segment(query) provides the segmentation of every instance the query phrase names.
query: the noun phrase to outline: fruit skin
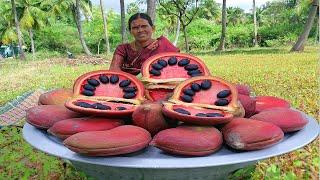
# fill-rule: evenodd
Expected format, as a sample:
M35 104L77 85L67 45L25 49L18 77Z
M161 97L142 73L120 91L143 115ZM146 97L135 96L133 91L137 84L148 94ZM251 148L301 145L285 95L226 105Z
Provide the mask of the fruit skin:
M63 141L63 144L68 148L74 152L89 156L108 156L124 154L135 152L140 150L148 146L148 145L151 140L151 136L149 132L142 128L136 126L128 125L123 125L110 130L102 131L93 131L81 132L71 136Z
M155 136L150 144L162 150L171 154L183 155L194 156L203 156L211 154L215 152L221 148L223 142L222 135L216 128L208 126L201 126L181 125L176 128L172 128L161 131Z
M250 96L251 90L249 86L244 84L236 84L236 89L238 90L238 94L240 94Z
M132 115L132 119L133 125L135 125L143 128L150 132L151 135L153 136L160 131L169 128L169 125L166 120L162 113L162 104L159 102L153 102L147 101L141 105L134 111Z
M26 111L26 121L37 128L42 129L46 129L50 128L53 124L59 121L72 118L82 117L84 116L80 114L67 109L63 106L57 105L42 105L40 106L32 107Z
M257 96L255 97L256 101L256 113L258 113L262 111L270 108L279 107L290 108L291 106L289 102L281 98L276 97L272 96Z
M241 94L238 94L238 98L243 107L245 111L245 116L243 117L248 118L255 114L256 105L256 101L255 98L245 95Z
M234 118L231 122L225 125L222 129L222 133L226 144L235 149L242 150L257 150L266 148L274 145L279 142L283 139L284 135L283 131L277 126L271 123L256 120L252 119L242 118Z
M97 117L83 117L81 118L73 118L64 120L57 122L51 127L47 130L49 133L61 139L65 139L72 135L80 132L91 131L99 131L112 129L116 127L120 126L124 124L124 121L120 119L112 119Z
M260 121L269 122L274 124L278 126L285 132L291 132L303 129L308 122L307 116L298 111L286 108L283 108L279 107L277 108L271 108L263 111L251 117L253 119L259 120Z
M68 89L58 88L60 89L55 89L47 92L40 95L38 103L40 105L64 105L64 103L72 97L73 93L72 89Z

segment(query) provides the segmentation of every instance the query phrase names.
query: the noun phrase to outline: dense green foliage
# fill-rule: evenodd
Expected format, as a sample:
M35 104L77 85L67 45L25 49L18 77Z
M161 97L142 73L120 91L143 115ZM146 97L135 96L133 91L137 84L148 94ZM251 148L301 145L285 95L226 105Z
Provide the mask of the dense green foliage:
M54 7L50 2L57 2L54 0L31 0L27 1L21 0L17 0L18 15L22 25L24 41L30 51L30 41L28 29L33 28L35 44L37 50L46 49L53 51L65 52L67 50L79 54L82 50L73 16L66 7L72 0L65 1L65 4L56 4ZM269 2L257 8L258 36L259 45L263 47L271 47L287 45L292 45L297 39L302 30L307 17L309 8L311 4L311 0L293 1L277 0ZM215 49L219 41L221 30L221 4L216 3L215 0L201 0L199 11L193 21L187 28L190 46L191 50L200 49ZM253 16L251 12L245 12L241 9L236 7L228 7L227 12L228 18L227 29L226 48L249 47L253 46ZM84 36L88 46L92 52L97 53L99 48L100 52L104 52L103 25L100 8L94 5L91 9L85 9L85 13L83 19L83 26ZM6 0L0 2L0 14L4 14L0 18L0 41L6 44L13 43L17 43L17 38L14 31L15 28L11 14L11 8L10 1ZM169 16L159 4L157 8L156 30L155 37L162 35L167 36L172 42L175 38L177 22L177 18L173 15ZM107 13L109 39L112 50L121 42L120 25L120 14L110 10ZM132 14L139 11L146 11L140 8L144 1L138 0L127 7L127 19ZM315 22L310 34L310 42L314 42L318 35ZM179 48L183 49L184 45L183 32L181 32L178 44ZM50 14L50 18L46 18L43 13Z

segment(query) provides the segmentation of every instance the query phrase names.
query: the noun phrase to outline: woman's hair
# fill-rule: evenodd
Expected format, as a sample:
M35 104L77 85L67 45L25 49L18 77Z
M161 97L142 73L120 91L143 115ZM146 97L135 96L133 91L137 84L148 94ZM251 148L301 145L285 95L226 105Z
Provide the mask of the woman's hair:
M137 20L135 19L141 18L147 20L150 26L153 26L153 23L149 15L148 15L144 13L137 13L133 15L129 18L128 23L129 30L131 30L131 25L132 21Z

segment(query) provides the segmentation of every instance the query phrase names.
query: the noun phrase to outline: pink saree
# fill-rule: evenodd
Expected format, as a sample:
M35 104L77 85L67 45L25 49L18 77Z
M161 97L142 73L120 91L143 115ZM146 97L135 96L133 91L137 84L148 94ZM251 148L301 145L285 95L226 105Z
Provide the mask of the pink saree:
M150 57L156 54L164 52L179 52L179 49L174 46L168 39L163 36L162 36L157 39L157 40L146 47L139 51L134 50L131 46L130 43L122 44L117 47L115 51L115 54L122 56L124 59L123 63L121 66L121 70L132 74L135 75L139 74L140 72L141 67L144 61Z

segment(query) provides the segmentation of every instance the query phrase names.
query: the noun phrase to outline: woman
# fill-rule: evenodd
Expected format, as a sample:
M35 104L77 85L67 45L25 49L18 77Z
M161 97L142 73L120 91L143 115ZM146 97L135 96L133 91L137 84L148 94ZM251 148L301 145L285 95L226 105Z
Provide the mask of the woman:
M179 52L179 49L174 46L169 40L162 36L157 39L153 39L152 35L155 30L155 27L151 19L147 14L143 13L136 13L129 18L128 24L130 32L135 39L133 42L119 45L116 49L110 66L110 70L121 70L130 73L137 76L140 72L141 67L144 61L150 57L158 53L165 52Z

